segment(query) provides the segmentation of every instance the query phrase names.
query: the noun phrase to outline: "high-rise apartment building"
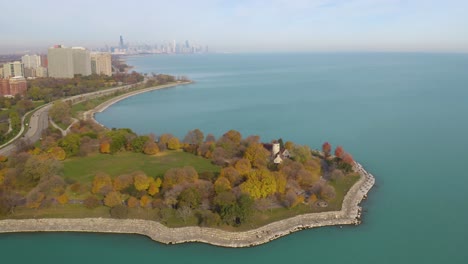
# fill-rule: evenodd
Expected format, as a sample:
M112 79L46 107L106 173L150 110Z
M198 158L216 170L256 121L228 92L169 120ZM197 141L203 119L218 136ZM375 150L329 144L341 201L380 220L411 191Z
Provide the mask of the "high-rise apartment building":
M73 69L74 74L79 74L83 76L87 76L91 75L91 61L90 52L84 48L80 47L74 47L72 48L73 58L73 65L74 71Z
M109 53L91 53L91 70L93 74L98 74L98 75L102 74L104 75L111 76L112 74L112 69L111 54Z
M21 57L22 62L24 66L24 68L29 68L36 69L36 68L41 66L41 56L39 55L25 55Z
M19 61L17 61L13 62L5 63L3 66L3 77L5 78L21 76L24 76L24 68L23 64Z
M48 57L47 55L48 63L48 76L55 78L73 78L74 76L73 50L71 48L67 48L61 45L56 45L48 49Z

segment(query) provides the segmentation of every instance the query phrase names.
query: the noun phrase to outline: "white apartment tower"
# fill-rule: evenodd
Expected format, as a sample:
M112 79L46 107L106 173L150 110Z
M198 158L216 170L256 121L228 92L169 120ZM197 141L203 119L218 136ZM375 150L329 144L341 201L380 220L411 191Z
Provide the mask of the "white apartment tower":
M17 61L13 62L5 63L3 66L3 76L4 78L15 77L20 77L24 76L24 68L23 63L20 62L20 61Z
M36 68L41 66L41 57L38 55L23 55L21 59L24 66L24 68L29 68L36 69Z
M73 70L74 74L79 74L83 76L87 76L91 75L91 60L90 53L89 51L82 47L74 47L72 48L73 58ZM50 65L50 60L49 63Z
M48 73L49 77L58 78L74 78L74 72L73 53L71 48L67 48L61 45L56 45L48 49Z
M91 53L91 72L94 74L111 76L112 74L111 54L109 53Z

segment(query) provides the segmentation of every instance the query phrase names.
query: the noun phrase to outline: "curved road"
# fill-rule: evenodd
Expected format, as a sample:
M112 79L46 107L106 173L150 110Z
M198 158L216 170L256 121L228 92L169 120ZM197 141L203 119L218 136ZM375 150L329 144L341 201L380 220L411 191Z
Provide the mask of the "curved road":
M10 144L1 149L0 150L0 155L7 156L11 154L16 148L15 142L20 139L27 139L31 142L35 142L41 138L42 133L48 126L48 112L52 104L48 104L34 112L30 119L29 125L28 123L29 128L23 136L18 138Z
M22 129L20 133L23 133L24 129L27 129L27 131L22 137L18 136L9 143L4 147L0 149L0 155L7 156L13 153L16 148L16 142L20 139L26 139L33 143L40 139L44 130L48 128L49 122L48 113L53 103L49 103L40 108L33 113L28 124L29 128L25 128L26 124L22 120ZM63 99L61 100L67 101L71 101L73 104L78 103L91 98L95 98L107 95L116 92L116 91L129 89L133 87L142 83L147 82L145 81L135 84L111 88L94 92L78 95Z

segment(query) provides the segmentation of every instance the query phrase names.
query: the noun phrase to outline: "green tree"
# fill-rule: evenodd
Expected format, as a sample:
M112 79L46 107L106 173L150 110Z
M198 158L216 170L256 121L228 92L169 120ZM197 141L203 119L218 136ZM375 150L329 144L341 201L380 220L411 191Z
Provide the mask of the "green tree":
M181 192L178 198L177 208L186 207L188 207L192 209L196 209L199 207L201 200L201 195L199 191L196 188L190 187Z
M68 158L69 157L74 156L78 154L80 147L81 142L80 140L80 136L77 134L72 133L67 135L58 142L58 144L66 153Z

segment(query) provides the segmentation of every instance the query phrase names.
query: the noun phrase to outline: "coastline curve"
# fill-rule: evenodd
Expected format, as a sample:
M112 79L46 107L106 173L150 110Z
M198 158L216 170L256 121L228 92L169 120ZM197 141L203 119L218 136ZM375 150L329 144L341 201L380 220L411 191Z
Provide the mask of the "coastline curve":
M132 219L93 218L71 219L54 218L48 219L0 220L0 233L35 232L81 232L104 233L137 234L144 235L155 241L166 244L176 244L190 242L200 242L223 247L250 247L266 243L294 232L306 229L325 226L359 224L361 212L360 204L375 183L375 177L366 171L360 164L356 162L354 168L361 176L358 182L353 185L346 195L343 201L342 209L338 211L305 214L274 222L255 229L239 232L230 232L218 229L194 226L177 228L169 228L156 221Z

